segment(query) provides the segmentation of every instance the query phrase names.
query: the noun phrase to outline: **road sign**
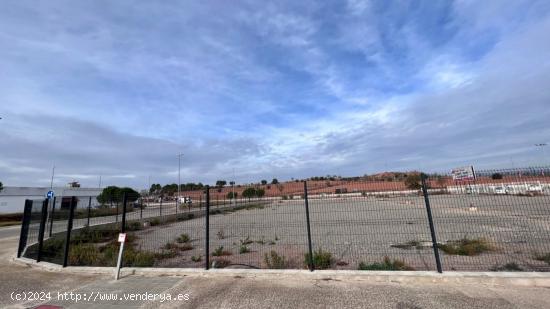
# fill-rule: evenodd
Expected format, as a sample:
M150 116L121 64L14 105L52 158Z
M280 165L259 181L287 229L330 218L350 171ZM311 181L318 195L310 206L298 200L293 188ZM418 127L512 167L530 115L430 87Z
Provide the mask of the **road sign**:
M119 233L118 242L123 243L125 242L126 237L126 233Z
M124 245L126 237L126 233L119 233L118 242L120 242L121 243L119 252L116 270L115 276L115 280L118 280L120 275L120 270L122 258L124 247Z
M49 199L53 198L55 194L54 195L54 191L50 190L51 191L48 191L46 195L48 199Z
M475 174L474 167L472 166L468 166L466 167L462 167L456 168L451 171L453 179L453 180L457 180L461 181L466 180L475 180L476 176Z

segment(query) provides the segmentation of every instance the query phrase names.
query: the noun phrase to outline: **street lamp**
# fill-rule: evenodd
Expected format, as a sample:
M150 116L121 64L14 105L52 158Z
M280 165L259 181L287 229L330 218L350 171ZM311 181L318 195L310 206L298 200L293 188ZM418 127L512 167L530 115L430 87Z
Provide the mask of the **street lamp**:
M181 158L183 155L183 153L179 153L181 154L178 154L178 195L176 201L176 212L177 214L177 210L179 203L180 199L180 195L181 179L180 180L181 172Z

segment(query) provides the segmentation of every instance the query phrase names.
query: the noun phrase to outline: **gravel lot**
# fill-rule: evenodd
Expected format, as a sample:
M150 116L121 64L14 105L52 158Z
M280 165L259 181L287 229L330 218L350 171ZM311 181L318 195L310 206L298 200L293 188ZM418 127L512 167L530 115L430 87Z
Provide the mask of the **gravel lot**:
M427 216L423 197L411 195L407 196L374 196L336 199L309 199L312 241L314 250L321 249L331 252L333 259L332 269L357 269L359 262L381 262L385 256L400 259L416 270L435 270L435 265ZM484 195L432 195L430 198L438 242L443 243L464 238L485 238L495 250L474 256L449 255L440 251L444 270L489 270L514 262L522 269L528 271L550 271L550 265L534 259L535 254L550 253L550 200L548 196L532 197ZM225 256L221 257L236 265L230 267L256 267L265 268L264 256L273 250L286 258L286 268L304 268L304 254L307 250L307 233L304 200L270 201L262 208L243 209L235 212L210 215L210 252L222 246ZM165 244L176 240L183 233L190 235L193 250L179 251L177 257L158 260L158 266L173 267L204 267L204 243L205 237L204 216L196 219L152 227L134 233L138 236L136 243L141 249L160 252ZM392 248L412 241L417 242L417 246L409 248ZM239 254L242 242L251 252ZM202 257L200 262L191 262L191 256Z

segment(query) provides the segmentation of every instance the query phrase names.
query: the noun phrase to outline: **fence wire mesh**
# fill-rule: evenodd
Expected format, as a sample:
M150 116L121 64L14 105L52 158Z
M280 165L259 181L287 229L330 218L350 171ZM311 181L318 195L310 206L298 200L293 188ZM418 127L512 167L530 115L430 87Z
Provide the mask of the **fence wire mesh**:
M205 188L183 191L177 196L141 196L129 193L99 201L94 197L74 197L74 214L71 222L70 213L72 197L58 197L49 201L41 259L63 265L69 221L72 225L66 264L77 266L115 266L119 246L116 236L123 231L128 234L122 266L147 267L222 268L282 268L305 269L311 266L316 269L413 270L436 270L435 249L440 253L443 270L492 271L550 271L550 168L533 168L513 170L490 170L478 172L476 179L458 181L446 174L428 175L423 188L420 173L382 175L342 179L316 177L305 182L297 181L267 184L219 186L208 189L208 200ZM24 245L24 256L36 259L38 255L42 200L32 202ZM426 200L430 203L437 244L434 249L428 216ZM312 254L309 253L308 222L308 208Z

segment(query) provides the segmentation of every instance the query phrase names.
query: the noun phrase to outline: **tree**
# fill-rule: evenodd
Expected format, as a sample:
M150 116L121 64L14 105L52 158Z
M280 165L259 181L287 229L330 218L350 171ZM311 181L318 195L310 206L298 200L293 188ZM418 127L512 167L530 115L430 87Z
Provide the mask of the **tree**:
M149 190L149 194L155 195L160 194L160 193L162 189L161 185L159 184L152 184Z
M408 188L412 190L417 190L421 188L421 175L419 174L409 174L405 180L405 184L407 187Z
M124 188L119 189L120 198L122 202L122 200L125 194L126 194L127 200L129 202L133 202L137 200L140 196L140 194L135 190L131 188L127 187L122 187Z
M216 182L216 186L218 187L222 187L226 185L228 183L224 180L217 180Z
M104 188L101 193L97 198L98 202L102 204L111 203L115 203L117 204L121 201L120 188L116 186L109 186L105 188Z
M238 194L237 192L230 192L227 194L227 198L231 199L236 198L237 198Z
M267 180L261 180L261 184L264 185L268 184L267 183Z
M98 202L102 204L110 203L114 203L118 204L123 201L124 194L126 194L128 202L133 202L137 200L140 196L138 192L131 188L127 187L120 188L116 186L109 186L104 188L101 194L97 198Z
M235 181L230 181L230 183L228 183L232 186L235 185Z
M255 196L256 190L253 188L249 188L245 189L242 193L242 196L246 198L250 198L249 199Z
M271 183L272 184L276 185L276 184L280 183L279 182L277 178L274 178Z
M492 174L491 178L494 180L496 180L503 179L503 175L500 173L496 173Z
M178 191L178 185L174 183L175 184L169 184L162 187L161 194L171 196L175 195L173 194Z
M256 192L256 197L263 197L265 194L265 190L260 188L255 190Z
M3 185L1 181L0 184L0 193L3 189Z

